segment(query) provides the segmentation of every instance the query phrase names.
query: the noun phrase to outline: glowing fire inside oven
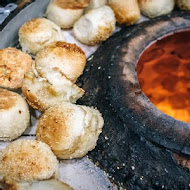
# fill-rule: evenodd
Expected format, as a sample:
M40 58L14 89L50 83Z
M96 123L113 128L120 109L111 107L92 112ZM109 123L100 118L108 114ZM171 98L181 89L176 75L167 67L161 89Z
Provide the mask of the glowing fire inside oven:
M146 95L157 108L166 114L171 116L176 119L190 123L190 31L185 31L187 32L182 32L171 35L159 40L144 51L137 65L137 72L139 81L141 88Z

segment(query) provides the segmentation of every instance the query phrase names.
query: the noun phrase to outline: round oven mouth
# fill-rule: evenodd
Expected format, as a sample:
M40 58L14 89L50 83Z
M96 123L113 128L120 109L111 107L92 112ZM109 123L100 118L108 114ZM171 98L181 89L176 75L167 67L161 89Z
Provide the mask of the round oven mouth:
M190 75L189 77L190 69L190 53L188 50L190 47L190 30L180 31L182 32L176 32L163 37L152 44L145 49L141 55L137 64L136 69L137 74L140 85L143 92L158 109L164 113L178 120L190 123Z
M111 64L109 72L110 76L109 84L110 92L110 99L117 112L124 122L129 123L131 127L138 135L142 136L148 140L163 146L175 152L182 153L190 155L190 124L176 119L161 112L149 99L144 93L141 88L138 79L136 68L139 58L146 48L159 39L174 33L190 30L190 15L185 12L176 12L169 15L156 18L142 23L132 28L128 32L120 45L117 46L110 59Z

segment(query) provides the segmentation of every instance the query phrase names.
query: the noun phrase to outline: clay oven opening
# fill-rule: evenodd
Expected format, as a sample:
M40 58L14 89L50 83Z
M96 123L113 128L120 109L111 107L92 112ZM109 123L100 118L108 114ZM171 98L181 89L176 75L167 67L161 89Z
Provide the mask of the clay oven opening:
M189 167L190 145L190 124L175 115L169 118L168 114L185 111L189 115L181 114L189 123L190 109L190 56L189 52L190 44L190 17L189 13L184 12L176 13L153 19L129 28L124 28L119 32L112 36L108 41L101 45L97 52L88 61L85 73L78 81L85 90L86 94L80 100L80 104L95 105L100 109L104 117L105 122L103 131L99 139L96 149L89 154L90 157L118 181L127 189L189 189L190 172L182 167ZM166 108L160 112L161 106ZM165 110L169 110L169 112L162 113ZM150 101L150 100L156 105L154 106ZM155 41L158 41L150 46ZM143 50L149 46L145 51Z
M166 114L175 118L175 119L190 123L190 31L182 31L163 38L157 41L146 49L141 56L137 65L137 72L139 81L141 88L146 95L157 108Z

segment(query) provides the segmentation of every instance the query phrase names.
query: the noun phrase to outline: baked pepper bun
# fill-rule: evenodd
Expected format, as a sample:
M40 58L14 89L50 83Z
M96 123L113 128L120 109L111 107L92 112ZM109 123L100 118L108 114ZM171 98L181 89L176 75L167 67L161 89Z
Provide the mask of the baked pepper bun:
M30 123L30 117L28 105L24 98L22 97L18 94L5 89L0 89L0 140L3 141L10 141L17 138L18 137L29 127Z
M58 70L62 73L70 80L73 82L75 82L79 76L83 73L84 68L86 64L86 58L85 54L81 48L74 44L68 43L62 41L58 41L52 43L47 46L36 55L35 61L36 65L36 69L41 77L46 77L49 70Z
M176 0L176 3L179 8L179 9L184 10L188 10L186 11L190 10L190 1L188 0Z
M57 174L58 166L58 162L56 157L53 153L48 145L40 141L23 139L21 140L17 140L11 143L4 149L2 151L1 160L0 158L1 173L4 177L18 182L32 182L37 180L38 181L42 180L49 179L56 176Z
M51 0L49 4L46 11L47 18L55 23L59 26L64 29L72 28L74 24L82 15L85 7L87 7L89 3L89 0L77 0L79 1L73 0Z
M75 190L72 188L67 184L63 182L56 179L52 179L40 181L28 182L17 182L10 179L4 178L2 184L2 188L5 190Z
M49 70L49 72L47 72L47 78L42 78L38 76L37 76L32 72L28 72L25 76L22 87L22 91L29 105L35 109L39 110L40 111L44 111L54 105L59 104L63 102L70 102L74 103L80 98L84 95L84 90L73 83L63 75L63 74L56 70L55 71Z
M108 0L108 5L113 9L117 22L117 23L127 25L131 25L137 22L140 18L140 9L137 0Z
M28 21L24 24L23 24L19 30L19 41L23 51L35 55L42 49L46 46L52 42L62 40L60 41L64 40L63 34L62 33L60 27L56 25L56 24L49 20L44 18L36 18L29 21Z
M102 126L103 128L104 121L100 112L96 109L90 107L72 104L70 103L62 103L62 104L54 106L47 110L45 112L40 119L37 128L36 135L36 139L44 142L49 145L56 156L61 159L66 159L79 158L85 156L88 152L95 148L99 135L102 131Z
M73 29L74 35L76 38L78 40L83 43L87 45L95 45L109 38L115 29L116 20L115 17L113 10L108 6L104 5L106 6L99 7L101 8L94 9L88 12L75 22Z
M0 86L5 88L16 89L21 87L24 77L25 73L31 70L32 70L33 61L31 57L27 54L15 48L9 47L10 48L1 49L0 52Z
M171 12L174 8L175 4L175 0L158 0L160 1L156 0L138 0L141 12L142 12L142 14L150 18L152 18L167 14Z

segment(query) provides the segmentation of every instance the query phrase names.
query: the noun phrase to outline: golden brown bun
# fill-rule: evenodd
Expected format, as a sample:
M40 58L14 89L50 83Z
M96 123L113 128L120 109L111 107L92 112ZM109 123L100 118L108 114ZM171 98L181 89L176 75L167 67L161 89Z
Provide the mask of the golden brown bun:
M38 125L36 134L36 138L48 144L51 148L54 153L58 158L65 159L78 158L83 156L87 154L91 150L95 148L98 137L102 130L103 125L104 121L99 111L95 109L89 107L76 105L69 103L62 103L62 104L54 106L47 110L45 112L40 119Z
M36 64L36 69L41 77L45 77L45 79L47 74L46 70L48 69L53 70L53 69L57 69L73 82L75 82L79 76L83 73L84 68L86 64L86 58L85 54L80 47L77 46L77 45L59 41L60 42L54 42L47 46L36 55L36 60L35 58Z
M55 23L62 28L70 28L73 26L77 19L78 19L82 16L84 8L88 5L89 0L84 0L76 1L70 0L66 1L58 0L54 0L50 2L47 8L46 14L48 19L49 19Z
M0 86L8 88L20 88L23 80L24 78L24 74L30 70L31 70L33 62L32 58L27 54L15 48L14 48L8 47L10 48L1 49L0 52Z
M37 181L32 183L28 182L17 182L10 179L5 178L3 181L2 186L3 186L3 190L74 190L70 186L56 179L45 180L41 181Z
M137 0L108 0L108 4L113 10L115 14L116 20L119 24L131 25L137 22L140 18L140 11Z
M90 2L88 6L87 8L86 6L85 12L87 12L93 9L95 9L103 6L106 5L107 1L107 0L90 0Z
M177 6L182 10L190 10L190 1L188 0L176 0Z
M4 177L8 178L12 180L20 182L25 181L29 181L31 182L35 180L41 180L48 179L55 175L57 171L58 167L58 162L56 158L48 145L42 142L34 140L28 140L24 139L26 140L17 140L8 145L5 149L3 149L1 158L0 162L1 166L1 171Z
M141 12L146 16L150 17L151 18L152 18L166 14L170 13L173 9L175 4L175 0L158 0L160 1L156 0L138 0Z
M77 21L75 23L73 29L74 34L77 39L78 40L83 43L89 45L95 45L107 39L108 39L115 29L115 26L116 22L114 13L112 9L108 6L102 6L102 7L95 9L92 10L88 12L84 15Z
M87 7L89 3L89 0L53 0L53 3L60 7L64 9L79 9Z
M28 102L33 108L39 110L39 111L43 111L49 108L54 105L59 104L64 101L75 103L77 99L78 99L83 96L84 92L84 90L80 88L76 85L74 84L63 75L59 72L51 70L45 71L47 71L46 78L40 78L35 76L33 72L28 72L25 76L25 78L23 82L22 91Z
M5 89L0 89L0 140L7 141L13 140L14 139L20 136L26 129L29 126L30 122L30 118L29 109L27 104L25 100L18 94L14 92L9 91Z
M26 52L36 55L36 53L52 42L62 40L64 40L60 27L56 25L56 24L49 20L44 18L36 18L27 22L23 25L21 27L19 30L19 41L23 51Z

